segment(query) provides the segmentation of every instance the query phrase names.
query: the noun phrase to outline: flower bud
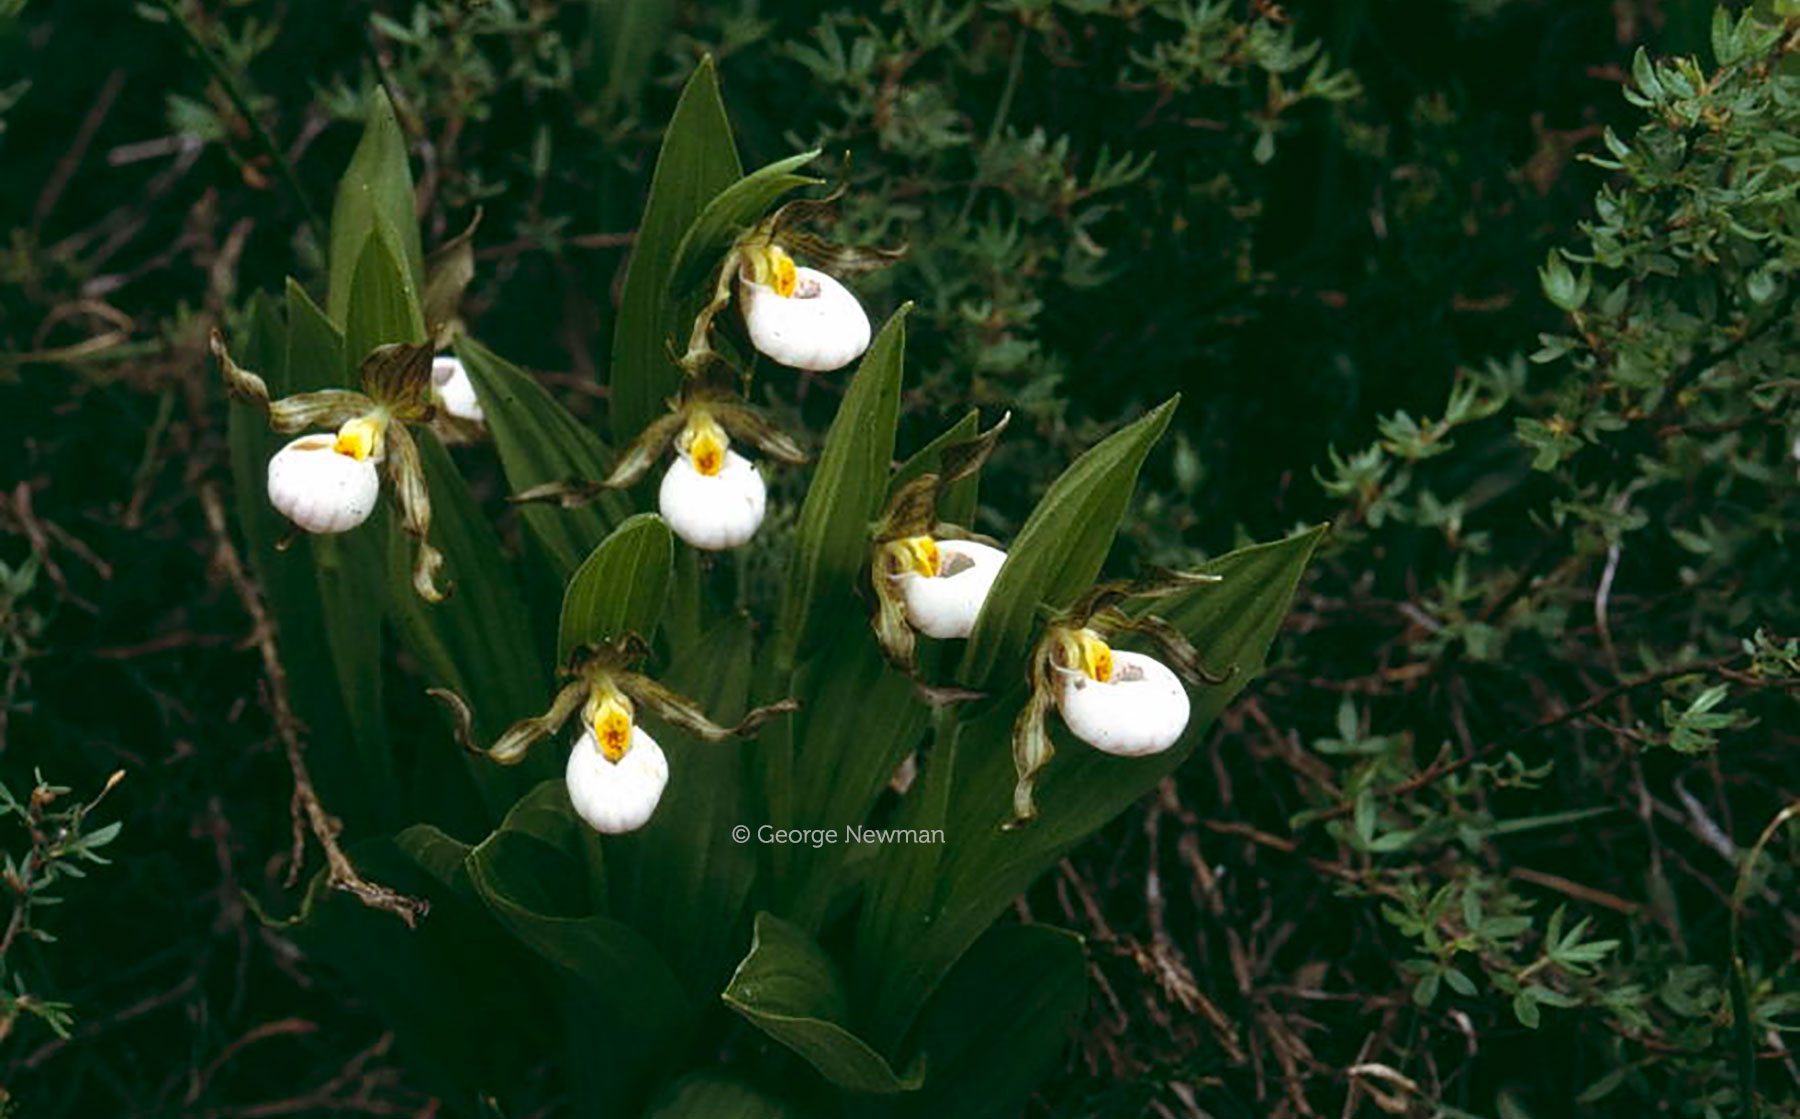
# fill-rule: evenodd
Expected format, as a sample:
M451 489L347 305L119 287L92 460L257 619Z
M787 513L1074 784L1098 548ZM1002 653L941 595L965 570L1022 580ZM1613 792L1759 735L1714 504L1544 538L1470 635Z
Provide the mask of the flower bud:
M1080 664L1073 666L1057 665L1056 704L1068 729L1077 737L1105 753L1130 757L1149 755L1168 749L1178 741L1189 720L1190 702L1182 682L1173 671L1156 659L1135 652L1109 649L1096 639L1097 651L1084 648Z
M766 512L766 486L757 468L741 455L722 447L713 448L698 441L691 453L680 453L665 474L658 494L661 515L675 535L696 548L718 550L743 544L754 535Z
M938 639L968 638L984 602L1006 558L1005 551L976 542L955 540L933 541L928 537L914 538L932 546L928 551L921 546L908 550L915 560L911 568L896 577L904 597L908 623L919 632Z
M336 450L340 438L324 434L311 434L291 441L270 459L267 476L267 491L272 506L306 532L323 534L343 532L363 524L375 507L379 492L379 477L373 458Z
M763 251L776 261L772 266L753 261L753 267L739 272L742 311L751 342L758 351L784 365L810 371L831 371L851 363L867 349L873 332L867 315L854 295L835 278L809 267L795 268L778 246Z
M475 423L485 423L485 415L471 381L462 362L454 356L442 355L433 359L432 380L436 399L450 416Z
M587 727L569 755L565 777L568 794L576 813L596 831L609 835L630 832L643 826L653 814L667 783L669 772L665 754L653 738L639 726L630 727L630 746L617 761L610 760L591 727Z

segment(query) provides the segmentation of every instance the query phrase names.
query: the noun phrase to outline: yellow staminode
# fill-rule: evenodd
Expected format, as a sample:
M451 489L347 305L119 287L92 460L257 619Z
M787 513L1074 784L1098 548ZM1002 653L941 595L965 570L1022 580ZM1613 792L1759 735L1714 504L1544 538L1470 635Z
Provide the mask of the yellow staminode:
M629 699L608 688L598 690L590 697L585 714L601 752L608 760L616 763L622 759L630 748L632 737L632 709Z
M753 281L769 288L783 298L792 297L797 285L797 269L791 257L779 245L769 245L749 252Z
M729 437L720 425L705 413L697 413L690 420L679 439L678 450L689 457L695 471L703 476L716 477L723 469Z
M934 539L926 534L904 538L896 542L904 552L903 564L912 571L927 577L936 577L941 569L941 558L939 549Z
M1080 657L1079 667L1089 678L1102 683L1110 681L1113 673L1113 654L1111 649L1093 630L1083 629L1076 636Z
M373 416L364 416L347 422L339 429L333 450L337 453L351 457L360 462L379 455L384 424Z

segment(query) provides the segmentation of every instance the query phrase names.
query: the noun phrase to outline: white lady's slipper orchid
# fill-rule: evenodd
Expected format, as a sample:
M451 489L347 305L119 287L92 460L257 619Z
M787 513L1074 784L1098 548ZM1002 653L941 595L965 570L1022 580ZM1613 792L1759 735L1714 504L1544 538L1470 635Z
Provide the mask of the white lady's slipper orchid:
M753 536L766 514L767 488L756 466L729 448L729 437L723 428L704 411L695 411L674 443L676 458L665 474L659 492L660 513L672 531L689 545L706 550L719 550L743 544Z
M903 548L908 568L895 577L904 598L908 623L919 632L938 639L968 638L1006 557L1005 551L973 541L951 540L938 541L929 536L914 536L895 542Z
M797 266L780 246L769 245L747 251L747 259L739 272L742 311L751 342L764 355L793 368L821 372L839 369L862 355L871 341L871 323L855 295L830 275L811 268Z
M631 700L610 689L595 690L582 716L583 732L569 756L565 776L568 795L578 815L592 827L605 835L636 831L648 821L657 805L670 775L665 754L653 738L633 721Z
M1188 723L1191 703L1182 682L1172 670L1152 657L1128 651L1111 649L1093 630L1084 629L1071 636L1070 648L1072 664L1057 664L1056 705L1071 733L1103 752L1132 758L1157 753L1174 746Z
M449 355L441 355L434 358L432 368L433 394L436 400L450 416L475 423L485 423L485 415L466 369L460 359Z
M361 525L373 511L379 495L379 476L376 467L381 428L371 420L361 419L347 422L336 437L324 434L307 435L291 441L271 458L267 472L267 496L275 509L305 531L316 534L341 533Z

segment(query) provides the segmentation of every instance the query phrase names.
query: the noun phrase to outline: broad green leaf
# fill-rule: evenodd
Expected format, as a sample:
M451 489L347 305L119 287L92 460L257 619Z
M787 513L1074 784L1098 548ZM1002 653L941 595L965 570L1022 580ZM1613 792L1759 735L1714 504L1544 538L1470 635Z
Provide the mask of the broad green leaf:
M289 278L286 289L287 329L285 366L281 385L270 382L271 393L279 396L330 388L360 388L356 375L356 366L347 356L341 329L311 300L297 282Z
M626 1080L645 1075L653 1061L676 1044L689 1025L692 1007L670 967L649 941L627 924L586 911L586 869L556 846L508 823L470 852L467 865L475 887L502 927L562 974L582 983L586 997L610 1028L606 1031L609 1056Z
M644 1115L644 1119L798 1119L800 1112L784 1102L759 1091L744 1081L718 1070L703 1069L686 1076L669 1087Z
M608 452L596 435L552 398L534 378L465 335L456 344L482 406L509 485L515 493L550 482L601 479L608 473ZM566 580L615 525L630 513L623 496L609 494L583 507L567 510L543 503L523 506L523 518L548 555L560 580Z
M670 272L669 295L678 300L704 285L720 257L741 232L761 219L782 195L802 187L821 184L824 180L792 172L819 157L816 149L778 160L745 176L713 197L682 235Z
M763 739L702 742L646 713L647 726L669 757L670 779L655 814L641 831L607 840L609 890L615 913L651 938L670 961L696 1000L710 1002L743 954L748 938L749 899L757 871L755 846L732 838L733 826L755 823L756 811L751 802L751 764L768 745ZM746 710L756 654L750 621L738 616L713 627L659 675L662 682L696 702L715 721L731 723Z
M657 514L642 513L629 518L593 550L569 582L563 601L556 663L565 664L573 650L585 644L635 633L648 642L652 639L666 601L673 560L673 539L667 527Z
M874 891L888 935L858 939L857 958L862 984L879 989L872 1021L880 1024L882 1042L903 1036L919 1006L952 964L1017 895L1055 861L1154 787L1190 755L1208 724L1260 671L1304 569L1324 531L1322 527L1276 542L1239 549L1202 567L1224 579L1155 603L1157 612L1187 636L1210 666L1236 669L1226 685L1191 690L1192 710L1187 731L1176 747L1153 757L1130 759L1101 754L1055 727L1057 754L1038 785L1039 819L1029 826L1007 831L1015 773L1006 740L1017 704L1002 703L963 726L949 805L941 824L948 833L937 875L928 892L889 888ZM892 873L904 872L903 852L883 852ZM917 803L908 803L899 826L912 825Z
M665 409L665 401L680 388L681 374L668 353L672 339L685 344L687 325L676 322L679 298L670 298L668 280L681 238L713 197L743 175L719 91L716 71L710 57L703 60L683 90L663 141L636 241L629 263L610 355L611 427L616 444L625 446Z
M795 821L810 825L843 827L865 822L898 765L921 740L928 721L928 709L917 699L912 682L887 664L868 626L858 619L837 627L824 646L795 675L795 692L804 702L795 719ZM817 928L845 880L846 868L860 852L848 844L828 844L796 850L795 897L781 909L804 927Z
M410 282L393 244L393 233L379 225L364 243L352 281L352 296L345 324L346 357L355 368L379 345L390 343L416 343L424 340L424 325L416 288Z
M962 683L975 689L987 686L998 670L1012 678L1022 677L1030 634L1040 605L1062 608L1091 586L1099 572L1129 502L1141 464L1166 427L1180 398L1176 396L1087 451L1056 479L1010 545L1007 560L985 602L967 647L959 674Z
M354 287L353 281L368 239L384 226L394 241L395 256L415 294L423 286L423 260L411 178L406 155L406 141L384 89L377 87L369 99L369 114L362 137L339 184L332 214L328 304L329 318L341 328L348 322Z
M870 522L878 516L887 491L902 382L907 304L893 315L865 354L832 423L797 522L795 547L776 632L776 663L790 668L808 639L829 619L833 625L855 616L851 590L868 555Z
M420 663L428 683L463 695L472 704L477 739L490 743L515 720L540 713L549 703L552 674L541 655L515 572L451 457L430 431L415 431L428 482L433 512L431 539L446 554L446 579L455 589L443 603L427 604L411 591L414 542L390 519L386 605L395 634ZM548 751L534 752L521 767L499 767L458 750L446 727L426 735L420 774L407 785L426 783L425 797L445 794L428 790L431 782L462 776L450 758L462 757L486 803L485 829L530 783L550 776L558 767Z
M1007 1119L1019 1115L1035 1087L1067 1044L1088 1003L1086 955L1081 937L1065 930L1039 925L992 927L956 965L923 1014L919 1037L931 1073L919 1093L904 1098L895 1112L910 1119L928 1119L954 1114L959 1119Z
M802 1056L830 1081L853 1092L886 1094L917 1089L924 1079L923 1063L916 1061L904 1076L896 1075L885 1059L851 1030L847 1000L833 964L820 947L800 929L764 911L756 916L753 944L722 995L725 1003L767 1034Z

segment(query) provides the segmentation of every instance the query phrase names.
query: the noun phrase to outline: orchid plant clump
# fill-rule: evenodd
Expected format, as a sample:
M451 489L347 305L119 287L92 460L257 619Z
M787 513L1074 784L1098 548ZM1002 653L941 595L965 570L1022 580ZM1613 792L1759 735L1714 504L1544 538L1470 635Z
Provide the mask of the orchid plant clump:
M862 1112L877 1095L893 1115L939 1115L1020 1100L1086 1004L1080 940L1047 926L994 924L1036 874L1167 775L1265 656L1318 532L1237 551L1195 573L1107 583L1098 576L1141 466L1174 414L1171 400L1094 446L1057 478L1007 546L978 533L980 472L1008 420L981 431L975 413L895 464L907 309L878 330L842 280L895 254L835 245L808 230L828 217L830 198L775 203L818 181L798 173L812 152L743 175L710 64L687 85L666 136L624 288L608 376L615 453L536 382L460 330L455 302L473 267L466 235L429 258L420 251L404 142L380 93L335 208L327 311L290 283L283 306L259 303L242 328L247 369L215 341L228 388L251 407L232 427L241 516L276 612L323 791L345 814L354 858L435 903L419 932L398 943L386 917L315 888L303 904L294 935L355 980L412 1047L420 1072L448 1103L507 1096L576 1037L611 1037L604 1079L571 1065L559 1085L583 1113L694 1116ZM721 600L718 589L757 536L772 496L742 446L789 470L810 470L776 602ZM822 444L779 431L762 400L790 374L828 376L855 363ZM497 467L514 499L517 546L495 530L461 473ZM787 846L755 838L874 827L921 840ZM384 682L415 679L444 705L445 723L423 729ZM577 719L567 756L532 749ZM377 467L385 467L400 517L383 516ZM286 520L307 531L305 547L276 551ZM1112 645L1137 636L1155 644L1160 658ZM923 777L906 788L894 774L917 763ZM668 456L653 499L647 477Z

